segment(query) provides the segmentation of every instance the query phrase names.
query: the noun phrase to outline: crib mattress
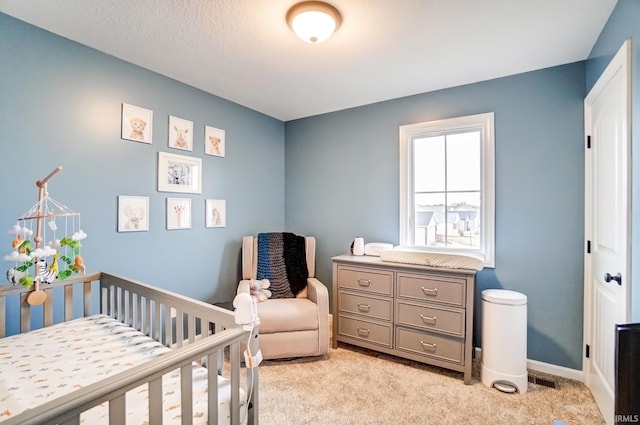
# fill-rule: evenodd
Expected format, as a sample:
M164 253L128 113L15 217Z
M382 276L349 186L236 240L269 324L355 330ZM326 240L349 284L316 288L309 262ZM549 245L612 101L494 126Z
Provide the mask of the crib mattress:
M171 350L138 331L105 315L95 315L0 339L0 422L36 406L91 384L170 351ZM181 424L180 393L180 369L163 376L163 423ZM148 385L142 385L126 393L127 425L139 425L148 424ZM207 370L200 366L193 366L193 400L194 424L207 424ZM219 404L218 415L220 423L229 423L231 384L226 378L219 376L218 380ZM81 424L108 424L108 407L106 402L81 414ZM245 421L245 396L241 394L241 423Z

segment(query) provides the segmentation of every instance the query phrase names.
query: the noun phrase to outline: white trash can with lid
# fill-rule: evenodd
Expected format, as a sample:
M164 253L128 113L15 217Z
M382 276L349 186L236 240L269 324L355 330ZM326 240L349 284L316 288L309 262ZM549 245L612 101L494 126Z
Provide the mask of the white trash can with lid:
M481 367L481 382L488 387L494 387L501 391L526 393L528 385L527 358L527 296L515 291L496 289L482 290L482 344Z

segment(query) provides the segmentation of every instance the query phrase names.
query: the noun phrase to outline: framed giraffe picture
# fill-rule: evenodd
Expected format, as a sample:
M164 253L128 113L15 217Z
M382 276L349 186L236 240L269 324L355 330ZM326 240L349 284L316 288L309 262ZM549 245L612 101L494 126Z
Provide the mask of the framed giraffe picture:
M167 198L167 230L186 229L191 229L191 198Z

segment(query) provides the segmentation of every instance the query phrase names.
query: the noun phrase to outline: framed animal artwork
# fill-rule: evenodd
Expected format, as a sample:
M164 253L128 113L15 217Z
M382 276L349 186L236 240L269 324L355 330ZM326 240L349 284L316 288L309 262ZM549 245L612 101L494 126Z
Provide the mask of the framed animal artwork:
M152 143L153 111L143 108L123 103L122 108L121 138L123 139L150 144Z
M210 155L221 157L225 157L225 130L224 130L209 126L205 126L205 154Z
M122 195L118 197L118 232L132 232L149 231L149 197L139 196L126 196Z
M210 199L206 199L205 204L205 227L208 228L222 227L226 227L226 200Z
M168 146L171 148L189 151L193 151L193 122L173 116L169 116Z
M191 198L167 198L167 223L166 225L168 230L185 229L191 229Z
M163 192L198 193L202 193L202 158L181 155L164 152L158 152L158 191Z

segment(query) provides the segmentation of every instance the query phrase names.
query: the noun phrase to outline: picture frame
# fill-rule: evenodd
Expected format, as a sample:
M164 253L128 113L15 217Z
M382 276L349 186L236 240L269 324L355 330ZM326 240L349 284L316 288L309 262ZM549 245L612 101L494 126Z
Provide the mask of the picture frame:
M167 152L158 152L158 191L163 192L194 193L202 193L202 159L200 158L169 153Z
M191 198L167 198L166 203L167 207L166 222L166 226L167 230L186 229L191 229Z
M148 144L152 144L153 115L153 111L151 110L125 103L122 103L121 135L121 139L134 141Z
M173 116L169 116L168 145L171 148L189 151L193 151L193 123L194 122Z
M225 141L225 130L216 128L211 126L205 126L205 154L215 156L221 157L225 157L226 142Z
M117 226L118 232L138 232L149 231L149 197L145 196L137 196L119 195L117 201L118 207Z
M207 228L226 227L226 200L212 199L205 199L205 227Z

